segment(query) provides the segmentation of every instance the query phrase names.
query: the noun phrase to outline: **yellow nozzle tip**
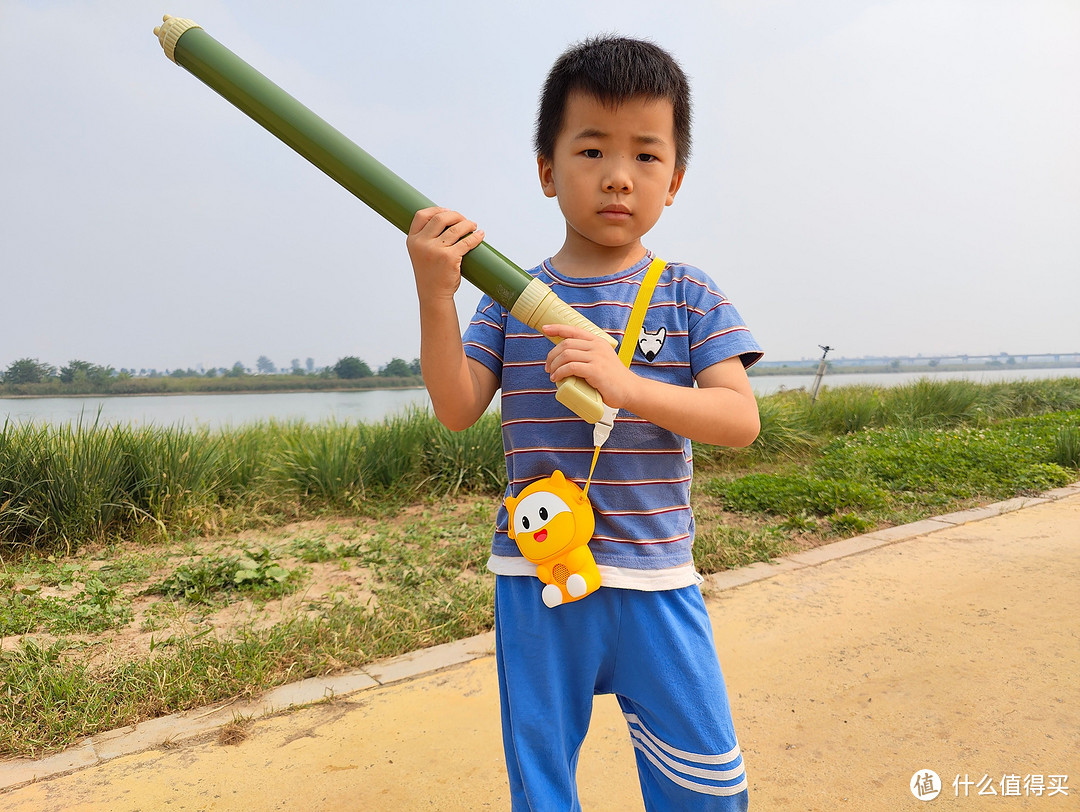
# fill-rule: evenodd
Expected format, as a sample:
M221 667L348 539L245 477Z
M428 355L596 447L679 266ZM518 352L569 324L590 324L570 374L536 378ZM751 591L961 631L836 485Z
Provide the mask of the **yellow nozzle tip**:
M175 62L175 46L180 37L190 28L201 27L189 19L177 18L167 14L163 18L163 24L154 29L154 33L158 38L168 58Z

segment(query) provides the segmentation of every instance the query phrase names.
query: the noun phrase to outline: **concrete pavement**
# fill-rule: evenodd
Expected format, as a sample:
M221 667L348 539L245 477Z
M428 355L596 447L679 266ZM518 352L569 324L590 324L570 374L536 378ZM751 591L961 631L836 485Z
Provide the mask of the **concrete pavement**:
M712 576L705 589L747 767L753 810L786 810L1021 809L1080 809L1080 483L1036 498L1014 500L849 539L786 558ZM496 679L490 634L375 665L362 672L282 687L258 702L178 715L98 737L51 759L0 763L0 809L16 812L63 810L464 810L509 808L502 764ZM641 810L632 750L622 717L612 697L599 697L578 772L586 810ZM221 726L237 717L252 718L240 743L226 745ZM917 799L910 788L925 789L927 770L939 775L936 800ZM272 715L267 712L321 700L330 700Z

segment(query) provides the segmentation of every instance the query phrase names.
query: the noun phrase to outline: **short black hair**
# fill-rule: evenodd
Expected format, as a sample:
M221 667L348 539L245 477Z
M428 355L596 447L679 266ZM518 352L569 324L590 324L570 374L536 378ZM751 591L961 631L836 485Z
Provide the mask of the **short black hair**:
M555 141L561 129L568 99L573 92L586 92L606 104L617 105L634 97L642 96L653 99L666 99L672 102L676 145L676 165L685 169L691 149L691 99L688 79L677 61L666 51L649 41L608 35L594 37L573 45L560 56L550 70L541 93L534 137L534 143L537 154L550 160L554 153Z

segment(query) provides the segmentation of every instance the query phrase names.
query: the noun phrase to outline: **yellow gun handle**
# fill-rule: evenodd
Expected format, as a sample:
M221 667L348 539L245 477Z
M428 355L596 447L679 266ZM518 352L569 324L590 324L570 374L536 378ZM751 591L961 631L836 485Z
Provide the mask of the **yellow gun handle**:
M617 341L563 301L540 280L534 278L520 295L511 310L511 315L539 332L544 325L561 324L582 328L606 340L613 348L617 348ZM600 394L584 380L572 376L557 383L556 399L588 423L594 424L604 416L604 405ZM552 338L556 343L561 339Z

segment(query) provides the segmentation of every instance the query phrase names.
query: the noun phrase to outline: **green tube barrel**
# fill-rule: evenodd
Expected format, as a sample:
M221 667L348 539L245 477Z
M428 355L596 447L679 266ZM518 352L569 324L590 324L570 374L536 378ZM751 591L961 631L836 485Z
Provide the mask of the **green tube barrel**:
M435 204L341 133L210 36L192 21L166 15L161 26L154 30L167 56L252 118L406 234L417 211ZM516 318L537 330L543 325L555 323L573 324L603 337L615 346L614 340L559 299L544 285L484 242L463 257L462 276L508 309ZM556 396L558 400L591 424L602 418L604 406L598 394L581 380L573 379L560 382Z

